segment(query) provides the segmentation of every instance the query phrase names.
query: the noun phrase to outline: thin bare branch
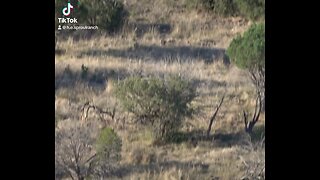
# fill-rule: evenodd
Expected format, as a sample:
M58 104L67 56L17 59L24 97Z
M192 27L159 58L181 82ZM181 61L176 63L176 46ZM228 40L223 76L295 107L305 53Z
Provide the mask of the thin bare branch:
M82 120L86 121L87 120L90 109L93 109L94 110L99 114L100 120L104 121L105 119L103 118L102 114L104 114L108 115L113 121L116 113L116 107L113 108L112 111L102 109L102 108L89 102L87 102L82 106L81 110L83 115L82 116Z
M244 121L245 125L245 129L247 132L248 126L248 116L246 112L246 111L243 110Z
M210 119L208 128L207 133L207 137L211 136L210 135L211 130L213 122L214 121L217 114L223 102L225 97L225 92L224 94L216 108L211 118Z

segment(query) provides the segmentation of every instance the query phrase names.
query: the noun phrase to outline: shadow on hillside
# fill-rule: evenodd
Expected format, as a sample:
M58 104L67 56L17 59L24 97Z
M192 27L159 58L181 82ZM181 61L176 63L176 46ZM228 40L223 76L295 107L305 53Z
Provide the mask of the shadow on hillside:
M211 147L219 148L223 148L230 147L238 145L246 145L250 139L248 139L249 135L247 134L243 131L232 133L212 133L208 136L207 136L205 131L201 130L193 130L195 131L185 132L178 132L174 134L171 138L167 140L167 143L175 144L188 143L193 146L195 147L201 142L208 142ZM262 136L263 134L264 136L264 126L258 125L254 129L253 133L251 136L251 141L252 143L256 143L260 141ZM161 142L154 145L165 145Z
M262 139L265 135L265 125L263 124L257 124L253 129L253 131L251 135L251 138L252 142L258 142L262 140Z
M172 161L168 161L166 162L155 163L147 164L137 164L139 165L134 164L130 164L124 165L112 171L109 175L112 176L122 177L135 173L141 173L145 172L158 173L169 170L173 168L178 169L190 169L197 168L202 171L207 171L210 165L206 164L198 163L186 162Z
M129 76L139 76L146 77L151 75L157 77L162 78L170 74L167 74L160 72L147 73L140 69L134 69L130 70L122 68L123 69L115 69L97 68L93 69L89 68L86 70L81 68L80 66L77 70L71 69L68 65L64 67L56 69L55 80L55 89L64 88L74 88L78 84L85 84L90 87L94 89L98 89L105 88L106 83L108 79L121 80ZM221 87L226 85L226 82L222 81L205 81L197 79L190 79L193 86L196 87L204 86L208 88Z
M148 60L166 60L169 62L175 62L192 60L196 59L197 60L203 60L207 63L210 63L216 60L222 59L225 64L229 64L229 59L226 57L224 49L214 48L197 47L187 46L159 46L155 45L149 46L141 45L137 45L133 48L121 49L97 50L90 50L80 53L80 56L110 56L124 58Z
M109 78L110 79L122 79L130 74L127 71L123 69L119 69L115 70L113 69L99 68L84 70L86 69L79 68L79 70L71 70L67 65L62 71L62 69L57 73L56 71L55 78L55 88L56 90L60 88L75 88L75 86L80 84L84 84L94 89L100 90L104 89Z
M66 50L62 49L57 48L59 49L57 49L56 47L55 51L55 55L62 55L66 53Z

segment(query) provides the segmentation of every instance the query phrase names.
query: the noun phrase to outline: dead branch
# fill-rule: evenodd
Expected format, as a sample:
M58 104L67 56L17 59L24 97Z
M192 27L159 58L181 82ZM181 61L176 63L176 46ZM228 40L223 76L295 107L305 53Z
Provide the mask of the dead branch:
M210 120L210 121L207 132L207 137L211 136L210 135L211 130L212 126L212 125L219 110L224 100L225 96L225 94L224 94L220 101L220 102L216 108Z
M82 113L81 119L84 121L86 121L87 120L90 109L93 109L94 110L99 114L101 122L102 121L104 121L104 118L101 116L104 114L108 115L113 120L114 120L116 112L116 107L114 107L111 111L107 109L108 110L103 109L100 107L89 102L86 102L82 107L80 110Z

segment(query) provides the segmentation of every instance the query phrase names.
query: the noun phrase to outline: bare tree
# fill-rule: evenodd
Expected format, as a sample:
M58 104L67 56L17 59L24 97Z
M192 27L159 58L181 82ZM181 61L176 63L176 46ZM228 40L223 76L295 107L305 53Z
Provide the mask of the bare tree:
M248 72L250 72L250 76L253 83L255 87L256 95L255 106L253 115L251 119L252 120L249 120L248 113L245 111L243 111L243 115L245 127L245 131L248 133L252 133L253 128L259 119L261 113L264 109L265 103L265 72L264 67L260 67L255 71L252 70Z
M99 131L98 125L92 121L84 123L80 123L79 121L71 120L64 120L70 122L65 122L61 128L56 129L55 138L55 150L56 174L60 174L69 176L72 180L83 180L87 177L95 177L100 178L105 176L110 170L110 168L114 166L118 159L116 159L113 157L118 155L121 151L121 140L114 141L116 135L112 134L114 133L105 134L104 138L114 138L104 144L103 139L101 143L99 134L101 135ZM99 148L104 150L97 151L97 140L100 140Z
M259 102L261 107L261 110L264 110L265 104L265 67L263 66L259 66L259 67L252 69L249 70L249 73L252 81L255 87L256 92L257 96L261 102Z
M64 173L68 175L72 179L82 180L86 177L93 172L93 168L95 163L95 158L96 154L93 147L94 139L92 136L92 128L88 127L81 126L77 121L73 121L74 125L66 126L65 127L56 131L55 136L55 151L56 167L63 169Z

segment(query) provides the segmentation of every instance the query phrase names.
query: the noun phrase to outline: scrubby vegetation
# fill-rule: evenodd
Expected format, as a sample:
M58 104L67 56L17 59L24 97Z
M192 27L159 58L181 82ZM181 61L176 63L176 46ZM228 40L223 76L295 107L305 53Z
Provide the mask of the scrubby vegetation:
M82 19L84 23L88 23L88 25L97 25L101 28L106 30L109 32L114 32L120 28L124 23L127 17L127 12L124 8L123 4L120 1L116 0L84 0L80 2L79 11L79 15L81 21Z
M162 79L154 77L149 78L133 77L126 79L118 85L116 92L118 97L127 111L134 113L139 122L143 124L146 123L152 128L155 139L164 140L168 138L179 129L185 116L190 116L192 112L190 105L195 96L195 89L186 81L177 76L170 76L170 78Z
M252 20L256 20L264 18L265 8L265 0L186 0L187 4L188 7L205 10L221 16L236 16L240 15L244 17Z
M227 54L229 55L232 62L236 64L239 68L246 69L250 71L255 71L255 70L264 68L265 64L265 28L264 24L253 24L241 37L240 35L234 38L227 50Z
M95 36L78 36L76 32L64 36L64 32L57 33L55 66L55 156L56 179L75 179L79 180L90 179L165 179L265 179L265 163L264 158L265 130L264 93L265 49L264 1L238 0L179 0L175 1L165 0L116 0L70 1L79 9L72 14L86 24L98 23L105 30L97 32L89 31ZM56 17L61 16L61 7L65 6L65 1L56 1Z
M265 15L265 0L236 0L237 7L241 16L242 14L243 16L248 18L254 20L264 19Z
M68 177L74 179L83 180L90 177L105 177L120 159L121 145L121 140L113 130L109 128L102 129L98 138L95 131L99 129L93 124L89 123L81 124L77 121L73 120L67 120L61 128L56 129L55 139L56 143L55 150L55 157L56 179L64 178Z

